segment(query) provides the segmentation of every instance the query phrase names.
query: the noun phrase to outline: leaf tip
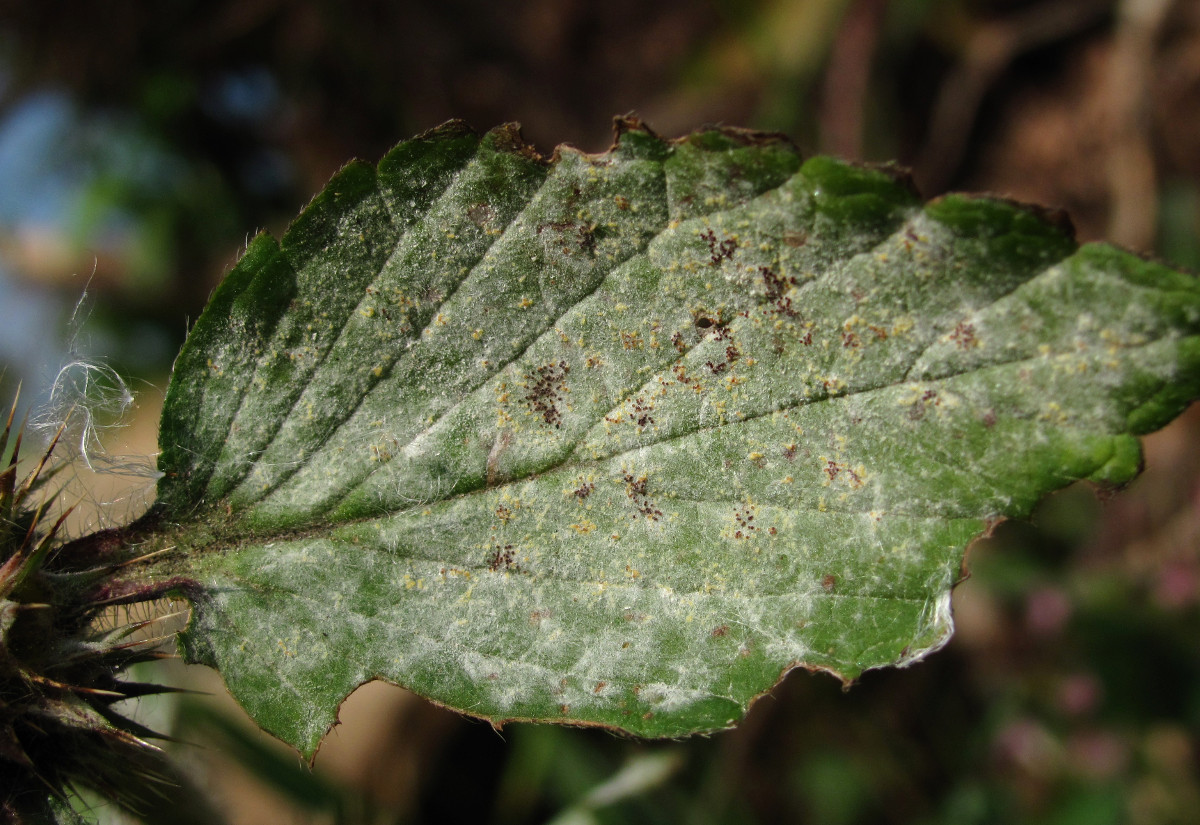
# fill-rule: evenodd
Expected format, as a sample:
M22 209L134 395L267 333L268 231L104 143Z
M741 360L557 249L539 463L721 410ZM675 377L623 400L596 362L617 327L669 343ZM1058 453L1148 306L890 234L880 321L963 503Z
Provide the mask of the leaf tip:
M660 138L633 110L613 118L613 131L614 135L612 147L610 151L619 145L624 135L631 132L641 133L656 138Z
M488 131L484 137L485 142L489 142L496 150L518 155L540 164L545 165L553 161L548 161L539 153L535 147L524 138L520 122L509 122L496 127Z

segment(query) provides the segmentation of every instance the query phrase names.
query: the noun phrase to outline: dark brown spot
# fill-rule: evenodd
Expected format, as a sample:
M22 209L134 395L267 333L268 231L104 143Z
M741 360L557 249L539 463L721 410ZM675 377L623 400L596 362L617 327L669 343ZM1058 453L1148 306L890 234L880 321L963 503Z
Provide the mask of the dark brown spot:
M950 337L959 349L966 350L978 344L974 333L974 329L972 325L964 321L957 324Z
M728 635L730 631L729 625L722 625L713 629L710 635L713 637L724 637Z
M623 475L626 486L627 497L632 501L638 513L653 521L658 521L663 515L662 511L654 507L648 495L647 489L648 477L644 474L637 478L628 472Z
M700 235L707 242L710 253L710 265L715 266L720 265L721 261L731 259L738 247L737 241L732 238L727 238L718 242L716 235L711 228Z
M833 592L836 585L836 578L833 574L828 574L823 577L821 584L822 588L827 592Z
M631 410L628 414L629 419L635 423L641 429L654 424L654 419L650 414L654 409L653 405L646 401L640 396L631 403Z
M759 272L763 279L767 301L772 303L775 312L790 317L795 317L798 313L793 309L791 299L784 295L790 287L796 285L797 281L795 277L780 275L770 267L760 265Z
M515 567L514 545L509 544L501 546L496 546L492 555L489 561L488 568L493 572L497 572L501 569L509 569Z
M733 344L729 344L725 350L725 359L720 362L706 361L705 365L714 375L719 374L727 370L740 356L740 350Z
M558 405L562 403L563 396L566 392L565 379L571 369L565 360L540 366L533 374L526 375L526 381L529 388L525 399L535 413L539 415L546 424L561 429L562 417Z

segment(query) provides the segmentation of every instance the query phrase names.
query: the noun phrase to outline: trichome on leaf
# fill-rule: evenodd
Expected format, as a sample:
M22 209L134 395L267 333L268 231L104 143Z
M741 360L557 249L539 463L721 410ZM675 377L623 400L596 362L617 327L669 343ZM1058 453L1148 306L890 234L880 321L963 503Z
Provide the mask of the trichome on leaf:
M1025 516L1042 495L1078 479L1121 485L1139 470L1138 435L1164 425L1200 392L1200 286L1194 278L1105 245L1077 246L1066 222L1045 211L993 198L952 195L922 205L901 172L801 156L783 137L720 127L664 141L634 119L618 120L615 146L599 156L561 147L545 161L508 125L481 136L454 122L398 146L375 167L355 162L338 173L279 241L260 234L214 295L177 359L163 412L158 501L146 518L103 540L141 553L170 547L121 586L185 587L194 615L180 642L187 659L218 667L233 693L263 728L311 755L344 697L365 681L383 678L494 724L519 719L602 726L645 736L676 736L730 726L792 667L826 670L848 682L868 668L908 664L944 644L953 629L948 604L968 543L1002 518Z

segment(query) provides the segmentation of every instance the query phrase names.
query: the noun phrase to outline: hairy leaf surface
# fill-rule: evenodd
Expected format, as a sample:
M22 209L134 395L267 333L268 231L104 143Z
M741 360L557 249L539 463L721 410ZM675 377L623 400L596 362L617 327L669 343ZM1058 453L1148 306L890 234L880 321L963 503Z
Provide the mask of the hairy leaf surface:
M951 195L923 206L899 172L801 156L780 137L720 128L665 142L634 121L620 121L614 149L594 157L563 147L547 163L504 126L481 137L454 123L398 146L377 166L346 166L278 241L261 234L217 291L180 354L162 418L159 498L146 543L172 547L159 572L189 579L195 614L183 640L188 658L218 667L232 692L264 728L311 754L348 692L379 677L477 717L603 725L650 737L726 728L791 667L808 667L852 679L868 668L908 664L945 643L952 629L949 605L967 544L1001 518L1026 515L1041 496L1078 478L1119 485L1139 470L1138 435L1168 422L1200 388L1200 290L1195 279L1104 245L1076 246L1064 221L1002 200Z

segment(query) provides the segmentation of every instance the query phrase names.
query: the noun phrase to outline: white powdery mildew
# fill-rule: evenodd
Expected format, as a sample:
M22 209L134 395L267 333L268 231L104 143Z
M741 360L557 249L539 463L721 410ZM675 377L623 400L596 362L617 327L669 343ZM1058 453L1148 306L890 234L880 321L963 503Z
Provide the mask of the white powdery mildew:
M202 635L277 732L310 747L342 696L364 679L384 677L483 718L549 718L667 734L728 724L785 669L803 664L853 678L866 668L915 662L945 644L953 630L949 596L966 545L993 517L1025 513L1043 491L1074 478L1125 479L1137 468L1124 385L1159 386L1174 375L1182 340L1143 284L1073 258L1055 268L1070 242L1011 204L946 198L923 210L882 174L790 159L769 176L750 175L757 147L734 138L720 151L690 143L666 145L638 132L615 153L594 159L570 150L506 199L472 160L403 234L356 294L339 296L348 318L333 327L312 305L315 345L284 323L292 368L272 349L259 358L257 377L315 375L300 391L283 381L252 406L284 415L239 423L233 477L265 448L229 502L253 535L279 535L274 545L247 542L208 568L215 595ZM308 292L333 264L317 262L300 275ZM977 219L994 229L985 240L972 229ZM1076 294L1102 297L1076 308Z
M693 689L676 684L653 682L643 685L639 693L639 698L656 708L657 712L668 713L682 712L698 702L711 698L713 694L709 692Z
M952 611L952 594L948 585L927 604L917 633L915 637L919 639L932 637L932 641L920 646L910 647L893 663L897 667L906 667L920 661L945 646L953 636L954 626Z

